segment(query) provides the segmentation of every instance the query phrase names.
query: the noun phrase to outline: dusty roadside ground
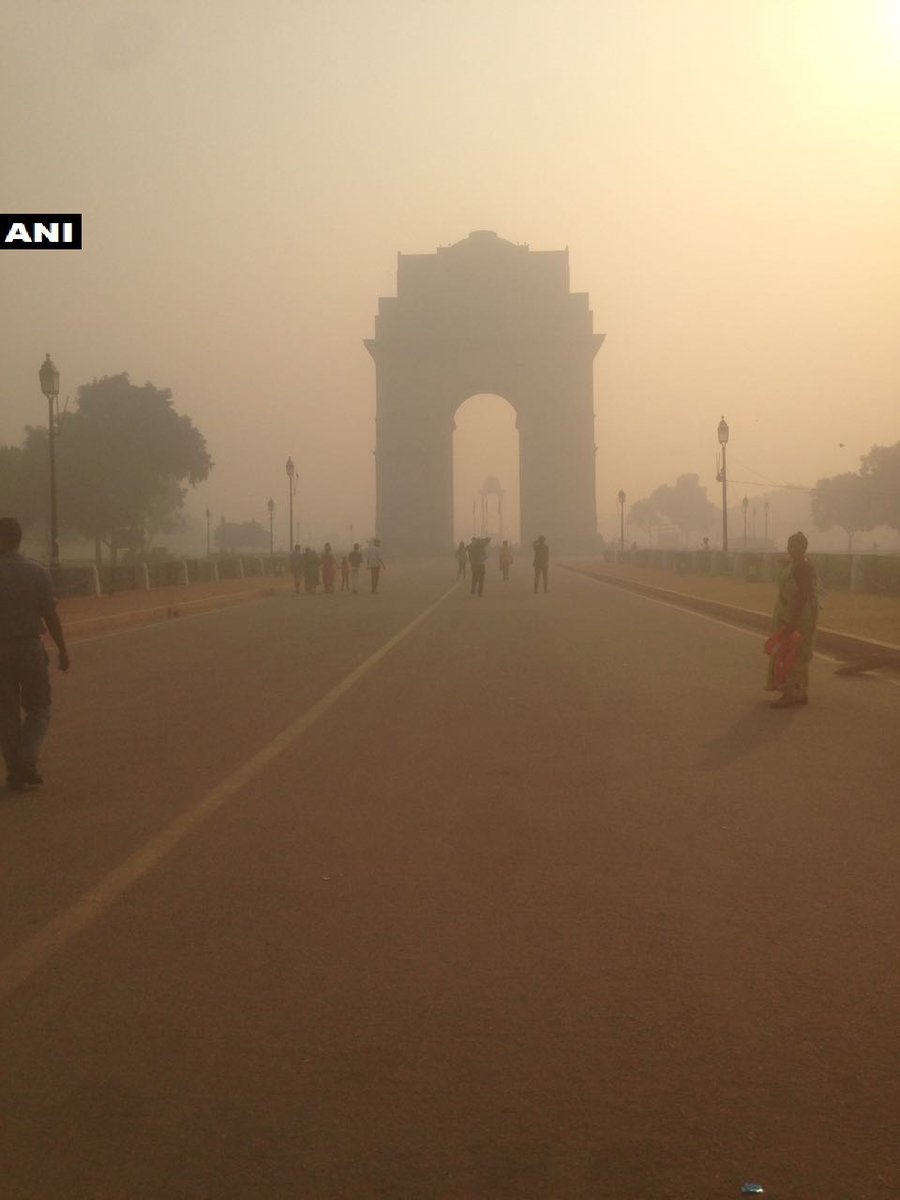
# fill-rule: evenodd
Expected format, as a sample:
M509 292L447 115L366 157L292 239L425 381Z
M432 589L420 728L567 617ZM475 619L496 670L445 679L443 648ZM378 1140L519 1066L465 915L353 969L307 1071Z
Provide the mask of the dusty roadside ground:
M259 576L253 577L140 590L121 591L112 595L68 597L59 600L58 607L67 639L72 642L124 627L148 624L260 598L292 587L292 581L282 576Z
M629 580L683 594L702 597L769 615L774 607L775 588L772 582L746 582L725 576L683 575L665 569L604 562L600 560L572 560L570 565L594 570L613 579ZM833 630L894 645L900 646L900 595L880 595L830 591L826 588L819 624Z

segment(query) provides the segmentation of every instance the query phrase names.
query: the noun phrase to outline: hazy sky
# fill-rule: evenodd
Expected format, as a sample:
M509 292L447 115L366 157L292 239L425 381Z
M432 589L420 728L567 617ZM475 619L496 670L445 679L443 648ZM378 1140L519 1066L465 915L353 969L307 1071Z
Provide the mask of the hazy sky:
M94 377L126 370L134 382L167 387L205 435L217 468L189 502L192 510L265 521L268 496L287 508L286 456L298 463L301 535L371 530L374 506L374 366L361 341L373 335L378 296L396 295L396 253L429 253L480 228L543 251L570 247L572 290L589 292L596 330L608 336L594 363L599 517L612 528L619 487L633 500L684 472L697 472L715 500L716 425L724 412L731 427L729 474L736 480L797 484L858 466L859 454L900 437L900 1L854 0L358 0L14 0L4 8L1 147L3 211L83 211L85 248L81 253L4 253L0 259L0 442L21 442L25 424L47 421L36 372L47 350L60 368L62 397ZM482 444L502 482L508 482L510 445L484 404L471 403L459 418L486 422L468 441ZM470 461L459 491L463 510L486 468Z

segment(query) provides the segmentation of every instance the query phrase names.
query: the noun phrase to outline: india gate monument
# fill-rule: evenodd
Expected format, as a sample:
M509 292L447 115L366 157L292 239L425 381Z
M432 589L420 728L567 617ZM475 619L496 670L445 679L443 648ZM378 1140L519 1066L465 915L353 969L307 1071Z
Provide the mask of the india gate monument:
M538 251L504 240L491 231L475 231L462 241L428 254L398 254L397 296L379 299L374 338L364 341L376 367L376 531L389 554L444 554L453 544L453 437L455 413L468 397L489 392L505 398L515 411L518 432L522 545L544 533L555 552L587 550L596 546L595 456L592 363L605 335L594 333L588 294L570 292L568 250Z

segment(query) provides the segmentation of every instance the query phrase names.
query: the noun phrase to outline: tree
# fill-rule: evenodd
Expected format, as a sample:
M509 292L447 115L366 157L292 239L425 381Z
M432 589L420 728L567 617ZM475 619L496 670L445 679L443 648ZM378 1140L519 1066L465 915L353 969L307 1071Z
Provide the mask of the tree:
M836 526L843 529L848 535L848 552L852 552L853 534L862 531L870 531L880 523L873 480L873 476L849 472L819 480L812 496L812 515L817 528L826 531Z
M142 546L152 532L172 527L186 494L182 481L194 485L207 477L212 465L203 437L187 416L175 412L171 391L146 383L142 388L130 383L126 372L94 381L78 389L77 410L64 418L57 441L60 529L94 540L99 558L101 542L111 547ZM29 476L47 479L47 430L28 428L23 454Z
M877 525L887 525L895 529L900 529L900 442L888 447L874 446L870 452L861 459L860 475L870 480L872 487L872 503Z
M663 485L655 490L646 502L652 510L666 517L680 529L686 543L692 533L705 531L711 526L716 515L716 509L706 496L706 487L701 487L697 474L686 474L678 477L674 485Z
M144 527L145 537L145 549L149 550L156 534L174 532L183 529L185 524L181 510L186 494L186 489L181 488L176 480L170 479L166 487L151 503L148 509Z
M24 471L23 452L21 447L2 445L0 449L0 515L16 516L24 526L30 525L33 513L25 511L24 483L23 479Z
M652 528L660 524L661 520L660 515L649 499L642 499L631 505L628 516L629 524L648 530L648 544L652 543Z
M213 539L217 548L221 552L236 552L242 549L250 549L268 547L269 541L269 534L259 522L255 521L241 523L223 522L214 530Z

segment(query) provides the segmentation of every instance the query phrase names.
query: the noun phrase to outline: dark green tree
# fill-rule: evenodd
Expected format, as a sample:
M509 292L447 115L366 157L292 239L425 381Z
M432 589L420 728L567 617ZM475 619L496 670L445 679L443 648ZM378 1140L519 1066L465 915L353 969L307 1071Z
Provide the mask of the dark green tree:
M681 531L686 543L692 533L702 533L711 527L716 515L716 509L706 496L706 488L699 485L699 477L695 474L686 474L678 477L674 485L662 485L653 492L647 502L651 510L664 516Z
M872 503L877 525L886 525L900 530L900 441L890 447L874 446L868 454L862 457L860 474L871 482Z
M819 480L812 495L812 512L814 524L824 532L838 526L848 535L848 552L852 552L853 537L857 532L870 531L881 523L874 480L874 476L850 472Z
M175 412L170 389L157 389L153 384L133 385L125 373L96 380L78 389L77 409L63 419L57 442L60 529L94 541L99 559L101 544L118 548L141 546L153 532L173 527L187 491L181 484L193 485L205 479L213 465L203 437L187 416ZM47 430L29 428L23 450L28 477L47 481Z
M631 505L628 514L629 525L635 525L647 531L648 539L648 544L652 544L652 529L661 525L661 516L649 499L642 499Z
M245 549L252 549L268 547L269 541L269 534L262 525L256 521L239 523L229 522L223 522L213 531L213 539L218 550L223 553L232 553Z
M2 445L0 449L0 515L17 517L24 527L32 523L34 515L31 511L26 511L23 480L24 476L24 455L21 447Z

